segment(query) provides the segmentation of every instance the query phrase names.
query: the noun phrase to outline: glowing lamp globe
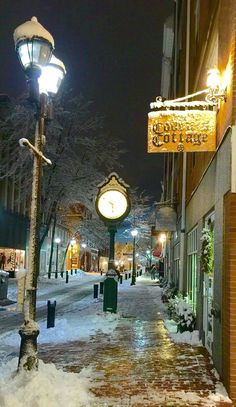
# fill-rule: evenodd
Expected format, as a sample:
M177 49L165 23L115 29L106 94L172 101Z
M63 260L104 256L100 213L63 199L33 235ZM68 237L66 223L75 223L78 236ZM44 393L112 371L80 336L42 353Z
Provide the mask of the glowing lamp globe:
M208 71L207 78L207 87L211 89L218 89L220 86L220 74L218 69L217 68L213 68Z
M32 19L17 27L14 32L14 39L16 51L19 59L22 66L25 71L32 69L39 70L48 63L51 57L52 51L54 47L54 42L53 38L49 32L38 22L36 17L32 17Z
M42 67L41 71L41 75L38 80L39 84L39 89L40 93L50 94L51 96L56 95L65 76L66 72L65 66L64 65L62 61L61 61L53 55L50 61L47 65Z
M131 231L131 235L134 237L136 237L138 235L138 231L135 229Z

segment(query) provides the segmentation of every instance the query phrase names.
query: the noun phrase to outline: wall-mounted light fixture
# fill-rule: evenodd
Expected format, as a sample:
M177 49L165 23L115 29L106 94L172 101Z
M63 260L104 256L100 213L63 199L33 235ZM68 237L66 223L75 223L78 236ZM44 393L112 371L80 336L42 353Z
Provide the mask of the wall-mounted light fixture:
M227 95L227 86L222 86L222 82L220 73L218 69L217 68L213 68L208 71L207 78L207 84L208 92L205 99L208 103L213 104L217 104L221 100L226 101Z
M210 69L207 74L207 88L185 96L171 100L165 100L160 96L156 97L156 101L151 103L150 104L151 109L164 109L162 108L170 109L178 107L178 108L185 107L183 108L194 107L201 107L205 108L211 105L218 105L220 101L226 101L227 97L227 90L230 84L231 74L231 66L230 60L223 74L221 74L217 68ZM205 94L205 101L201 100L202 101L188 101L188 99L192 99L199 96Z

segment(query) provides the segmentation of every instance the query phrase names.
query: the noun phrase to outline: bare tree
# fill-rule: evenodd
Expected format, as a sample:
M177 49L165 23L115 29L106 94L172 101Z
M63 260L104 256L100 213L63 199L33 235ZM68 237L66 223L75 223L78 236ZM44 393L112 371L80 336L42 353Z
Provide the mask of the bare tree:
M53 164L51 168L44 167L42 181L43 179L41 202L42 222L45 226L43 235L41 237L42 244L56 213L60 218L61 208L65 212L69 204L73 202L80 202L89 209L93 211L93 199L97 191L97 184L112 170L119 168L119 157L122 152L120 142L106 132L104 126L104 118L95 111L93 103L85 101L82 96L73 97L65 93L54 102L54 118L47 126L47 142L45 148L45 155L50 158ZM32 107L21 100L12 102L12 108L6 118L0 121L0 151L4 152L1 157L0 168L0 179L14 175L15 180L21 178L21 188L20 199L27 199L31 186L32 161L29 156L29 152L19 147L18 140L23 137L33 138L35 124L34 111Z

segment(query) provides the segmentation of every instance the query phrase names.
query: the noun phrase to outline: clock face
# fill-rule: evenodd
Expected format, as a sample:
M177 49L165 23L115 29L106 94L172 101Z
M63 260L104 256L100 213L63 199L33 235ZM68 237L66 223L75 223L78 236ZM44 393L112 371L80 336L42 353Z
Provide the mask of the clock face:
M110 190L105 192L98 198L98 209L102 216L109 219L117 219L119 218L126 212L128 204L127 200L124 194L118 191L114 190Z

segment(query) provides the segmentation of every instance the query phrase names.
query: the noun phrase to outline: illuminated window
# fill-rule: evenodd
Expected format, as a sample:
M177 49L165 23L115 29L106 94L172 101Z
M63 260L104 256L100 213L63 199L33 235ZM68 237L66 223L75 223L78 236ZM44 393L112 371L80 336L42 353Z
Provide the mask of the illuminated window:
M196 311L196 307L197 285L197 227L195 227L189 234L188 232L187 241L187 291L188 297L192 305L193 311Z

